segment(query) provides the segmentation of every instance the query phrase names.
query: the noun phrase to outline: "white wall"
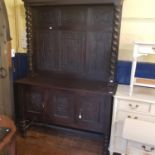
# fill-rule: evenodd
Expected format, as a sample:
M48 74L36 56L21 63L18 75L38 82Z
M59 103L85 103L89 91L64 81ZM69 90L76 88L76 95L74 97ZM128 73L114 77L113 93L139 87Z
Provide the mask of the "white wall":
M132 56L133 43L134 41L153 42L155 43L155 0L125 0L124 2L122 20L121 33L120 40L119 59L124 60L131 60ZM144 60L155 62L155 56L149 56L149 57Z

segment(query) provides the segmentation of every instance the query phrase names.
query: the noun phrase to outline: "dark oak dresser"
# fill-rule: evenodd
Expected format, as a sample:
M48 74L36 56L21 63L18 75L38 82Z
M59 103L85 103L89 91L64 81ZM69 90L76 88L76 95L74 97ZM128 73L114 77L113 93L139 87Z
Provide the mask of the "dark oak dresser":
M37 123L44 125L53 125L88 132L100 133L103 135L104 143L104 151L107 155L111 122L113 94L114 94L117 86L115 82L115 71L117 60L120 27L122 3L122 0L24 0L26 11L27 43L29 62L29 73L27 77L16 82L16 104L17 118L20 130L24 133L30 124Z

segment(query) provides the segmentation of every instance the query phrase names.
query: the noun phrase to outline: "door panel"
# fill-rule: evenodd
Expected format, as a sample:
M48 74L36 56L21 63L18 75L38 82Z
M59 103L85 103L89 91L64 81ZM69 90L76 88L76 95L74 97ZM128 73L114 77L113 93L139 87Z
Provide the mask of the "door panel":
M35 88L31 88L30 93L30 102L27 103L27 112L31 112L40 113L44 110L43 109L45 102L45 91L41 90L43 89Z
M52 91L50 90L48 95L49 97L48 103L46 109L46 121L47 119L50 124L51 122L53 123L61 125L66 125L72 123L73 123L74 119L74 101L72 93L69 92L71 91L64 90L66 91L56 90Z
M106 105L105 100L106 102L106 96L102 95L100 95L89 93L84 93L86 94L79 95L77 99L76 100L76 121L79 128L94 131L103 132L104 130L104 126L107 125L104 121L107 113L106 110Z
M26 102L26 115L29 120L42 121L43 119L43 112L45 107L46 101L46 90L42 88L36 87L31 87L25 91L26 99L25 98Z
M37 45L35 50L38 51L35 54L35 58L37 59L33 60L37 62L33 64L37 65L34 67L38 70L45 71L59 70L60 56L59 47L60 49L59 42L59 32L55 30L51 30L47 27L48 28L44 27L46 28L42 27L44 28L37 28L36 33L36 39L35 44ZM52 57L52 61L51 59Z
M61 34L61 48L62 46L61 55L61 69L66 72L70 72L75 73L81 72L84 60L83 61L84 53L85 46L84 45L85 37L84 33L80 32L68 31L62 31Z
M109 80L109 72L111 52L112 39L113 27L114 10L112 5L102 6L103 5L84 6L78 5L80 6L61 6L47 7L47 10L39 7L33 12L33 24L34 50L33 63L37 70L64 73L74 78L83 78L87 79L104 81L105 82Z

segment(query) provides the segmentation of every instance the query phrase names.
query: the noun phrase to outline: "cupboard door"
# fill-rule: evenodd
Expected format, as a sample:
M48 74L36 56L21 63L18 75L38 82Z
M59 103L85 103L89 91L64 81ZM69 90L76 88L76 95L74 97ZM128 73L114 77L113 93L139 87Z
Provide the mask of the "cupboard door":
M109 119L109 117L107 114L107 102L110 106L110 104L106 97L102 95L92 94L83 94L85 95L81 95L77 98L76 107L76 121L78 125L79 128L88 130L98 132L104 132L104 128L106 124L107 125L105 121L106 118Z
M27 95L27 100L28 100L26 104L26 114L28 119L31 120L40 121L42 120L43 112L45 106L46 100L46 91L44 89L37 87L32 87L28 89L30 89L27 93L26 91Z
M49 98L48 103L46 109L46 117L45 119L49 122L47 123L52 123L60 125L65 125L70 124L70 125L74 122L73 117L74 119L74 106L73 95L68 91L55 90L51 91L50 89L48 96L49 94Z

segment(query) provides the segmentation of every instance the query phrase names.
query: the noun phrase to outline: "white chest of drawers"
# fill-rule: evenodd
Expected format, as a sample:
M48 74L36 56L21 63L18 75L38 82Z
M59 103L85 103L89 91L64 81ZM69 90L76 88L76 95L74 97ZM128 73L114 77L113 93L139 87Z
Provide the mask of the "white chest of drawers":
M115 96L114 97L113 114L111 130L111 134L109 150L111 155L115 152L123 155L127 154L128 155L155 155L155 144L149 144L144 142L129 140L131 139L125 139L123 136L124 123L126 119L138 120L144 122L149 122L154 124L155 122L155 89L151 88L137 87L134 88L133 96L129 96L129 86L127 85L119 85ZM144 131L144 135L151 134ZM154 133L152 136L155 136L155 130ZM143 127L140 129L143 130ZM132 131L132 126L131 129Z

